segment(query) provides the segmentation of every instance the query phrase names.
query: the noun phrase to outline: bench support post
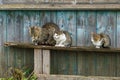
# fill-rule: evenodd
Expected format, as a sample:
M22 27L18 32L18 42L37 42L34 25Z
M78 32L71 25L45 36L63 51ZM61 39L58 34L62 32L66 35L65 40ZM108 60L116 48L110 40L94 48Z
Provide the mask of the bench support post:
M36 49L34 49L34 73L37 74L50 74L50 50Z

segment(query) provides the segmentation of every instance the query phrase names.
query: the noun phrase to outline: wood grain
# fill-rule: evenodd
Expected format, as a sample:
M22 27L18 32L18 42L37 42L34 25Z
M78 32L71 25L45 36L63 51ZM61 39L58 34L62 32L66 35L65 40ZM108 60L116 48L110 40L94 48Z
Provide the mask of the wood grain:
M102 48L98 49L93 47L85 47L81 46L75 47L60 47L50 46L46 46L40 45L42 46L38 45L38 46L32 44L26 43L10 42L6 42L5 45L8 46L14 47L25 48L30 48L43 49L57 50L61 50L72 51L87 51L100 52L119 52L120 50L119 48Z
M35 74L42 74L43 72L43 53L42 49L34 49L34 70Z
M50 74L50 50L43 50L43 66L42 64L43 68L43 74Z
M120 5L118 4L79 4L75 5L71 4L65 4L67 5L62 4L54 5L55 6L48 4L44 4L38 5L40 4L28 4L30 5L26 4L3 4L5 5L0 5L0 10L120 10Z

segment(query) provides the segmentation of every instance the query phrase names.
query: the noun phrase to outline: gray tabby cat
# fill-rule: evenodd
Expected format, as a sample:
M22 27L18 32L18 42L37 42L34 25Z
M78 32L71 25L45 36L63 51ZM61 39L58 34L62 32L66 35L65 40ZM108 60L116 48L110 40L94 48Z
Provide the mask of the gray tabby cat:
M29 29L29 33L32 39L32 42L36 45L42 45L40 44L45 45L53 45L53 47L56 43L57 42L53 39L53 35L54 33L59 31L60 30L58 26L59 25L57 25L54 23L48 23L44 24L42 27L34 26L30 27Z

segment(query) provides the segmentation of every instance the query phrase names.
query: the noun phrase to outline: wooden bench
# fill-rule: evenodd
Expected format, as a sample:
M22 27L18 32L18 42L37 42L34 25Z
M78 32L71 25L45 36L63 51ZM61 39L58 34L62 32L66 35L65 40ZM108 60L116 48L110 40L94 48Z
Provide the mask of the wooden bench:
M21 43L11 42L7 42L6 41L5 46L15 47L22 48L33 48L34 50L34 73L37 74L38 78L39 76L39 80L62 80L60 79L65 80L78 80L82 79L86 80L90 79L88 80L102 80L100 79L109 80L120 80L120 78L118 77L104 77L90 76L84 77L86 76L82 76L68 75L50 75L50 58L51 50L57 50L72 51L85 51L89 52L87 51L92 52L90 51L99 52L120 52L120 49L115 48L105 49L98 49L91 47L72 47L68 48L66 47L62 47L46 46L37 46L27 43Z

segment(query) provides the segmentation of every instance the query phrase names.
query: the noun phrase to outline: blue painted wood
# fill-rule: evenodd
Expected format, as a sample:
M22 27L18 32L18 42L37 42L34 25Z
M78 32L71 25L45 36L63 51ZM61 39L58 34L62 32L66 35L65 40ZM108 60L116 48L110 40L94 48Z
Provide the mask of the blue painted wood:
M86 44L84 45L88 46L92 46L91 39L91 32L96 32L96 28L97 24L96 25L97 21L96 15L97 15L95 11L88 11L87 16L86 14L87 18L87 21L85 30L87 31L85 32L86 42L85 40Z
M117 41L116 39L117 47L118 48L120 48L120 12L117 12L117 32L116 36L118 37L116 37ZM119 71L120 63L120 54L117 54L117 58L116 62L117 66L116 68L118 69L116 75L119 76L120 76L120 72L119 74L120 70Z
M6 12L5 11L1 11L0 14L0 76L6 76L2 73L6 71L7 71L7 63L6 65L8 58L7 57L8 55L6 50L8 50L2 46L4 45L4 42L6 42ZM6 53L6 54L5 55L5 53Z
M77 25L77 46L85 46L86 44L85 40L86 42L86 34L87 20L87 13L84 11L78 11L76 14L77 18L76 23L77 21L76 27Z
M21 67L32 65L33 67L33 49L26 49L8 48L4 48L3 45L5 41L9 42L11 41L32 43L29 35L28 30L29 27L34 25L41 26L47 22L53 22L57 24L58 24L61 29L69 31L71 34L73 39L73 43L72 46L90 46L92 45L90 41L90 32L94 31L95 32L101 33L102 32L107 34L110 35L112 42L112 47L116 47L119 48L119 36L120 32L119 30L120 26L119 21L120 23L120 12L118 11L67 11L51 11L47 10L49 11L0 11L0 65L0 76L3 76L3 73L7 71L11 65L13 67L18 67L23 68ZM119 66L120 68L119 62L120 64L120 57L119 53L115 55L112 53L108 55L107 53L102 54L98 54L94 52L90 53L89 52L84 54L84 52L74 52L56 51L52 51L53 53L51 56L51 64L51 73L54 74L73 74L91 76L95 76L93 75L100 76L120 76L119 71L120 71Z

